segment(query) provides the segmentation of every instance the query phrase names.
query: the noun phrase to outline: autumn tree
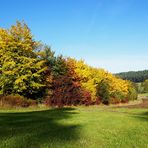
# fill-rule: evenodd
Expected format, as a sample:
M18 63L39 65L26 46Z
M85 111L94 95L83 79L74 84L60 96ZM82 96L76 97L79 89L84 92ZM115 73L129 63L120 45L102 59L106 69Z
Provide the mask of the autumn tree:
M81 86L80 81L80 79L76 74L74 70L75 69L75 65L73 60L69 58L63 59L65 58L59 57L57 59L56 65L57 64L57 68L53 69L55 70L53 74L52 86L51 88L52 92L51 96L50 96L44 100L48 103L47 104L56 106L61 107L65 105L74 105L81 104L81 100L83 99L82 94ZM58 67L60 67L62 71L57 70L59 69Z
M103 69L95 68L88 65L82 60L77 61L76 59L76 68L75 70L77 74L81 79L81 84L83 89L89 93L90 93L91 97L91 101L95 103L97 100L98 102L98 96L96 95L97 91L96 88L99 82L103 79L104 79L105 76L107 72Z
M39 43L34 40L30 30L25 23L23 23L17 22L16 25L12 26L8 30L0 28L0 93L5 95L10 94L19 94L31 98L40 93L37 93L45 86L43 83L42 79L42 75L44 72L46 68L44 65L44 60L40 60L40 59L36 57L38 56L35 51L39 45Z
M94 104L98 104L99 100L106 104L110 103L114 103L125 102L129 100L137 99L137 93L133 84L127 80L123 80L117 76L111 74L103 69L95 68L86 64L83 60L78 60L70 58L64 58L61 54L60 56L56 56L49 46L40 43L34 40L30 30L25 23L18 22L8 30L0 28L0 94L6 95L13 94L18 94L30 98L42 98L46 96L46 103L52 105L61 107L65 105L72 105L83 104L87 105ZM142 85L147 86L147 79Z

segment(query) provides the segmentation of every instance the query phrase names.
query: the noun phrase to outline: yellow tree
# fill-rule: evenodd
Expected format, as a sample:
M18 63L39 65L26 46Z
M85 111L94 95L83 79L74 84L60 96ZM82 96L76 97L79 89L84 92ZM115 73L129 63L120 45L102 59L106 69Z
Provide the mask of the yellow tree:
M44 71L46 68L44 65L44 61L37 58L37 54L34 52L37 48L39 44L39 43L34 40L29 28L28 28L26 24L24 23L17 22L15 26L11 26L11 28L7 30L1 28L0 31L0 81L0 93L3 94L12 94L18 93L16 94L24 95L28 97L32 97L32 95L37 93L40 89L44 87L44 85L42 81L42 75Z

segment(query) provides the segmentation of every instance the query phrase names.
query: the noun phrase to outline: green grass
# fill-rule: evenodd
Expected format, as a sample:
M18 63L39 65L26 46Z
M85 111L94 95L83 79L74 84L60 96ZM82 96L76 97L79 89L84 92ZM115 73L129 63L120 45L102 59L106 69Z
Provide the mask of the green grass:
M95 107L78 107L59 109L32 109L23 109L15 110L17 109L6 110L4 109L0 110L0 148L64 148L148 148L148 109L135 109L103 107Z
M148 93L141 93L143 94L138 94L138 97L148 97Z

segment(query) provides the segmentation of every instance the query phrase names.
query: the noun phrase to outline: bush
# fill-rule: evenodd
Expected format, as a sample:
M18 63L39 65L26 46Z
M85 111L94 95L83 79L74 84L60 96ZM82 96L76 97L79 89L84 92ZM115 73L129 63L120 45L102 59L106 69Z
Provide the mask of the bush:
M81 103L82 104L86 105L87 106L92 104L91 95L91 93L87 91L84 90L83 93L82 97L83 95L82 99L83 97L83 99Z
M43 104L44 104L49 107L50 106L55 106L54 102L52 101L50 96L46 96L46 97L43 102Z
M114 97L110 98L109 103L110 104L119 104L120 103L120 99L118 98L112 98Z
M33 106L37 104L36 101L29 99L24 98L23 96L15 95L9 95L7 96L1 96L0 99L0 106L3 107L7 106L12 107L26 107Z
M130 88L129 86L129 88L128 100L136 100L138 96L138 94L136 90L132 85Z
M109 91L109 81L108 83L107 79L103 79L97 86L96 88L97 90L97 94L96 94L98 98L100 98L102 103L108 105L109 103L110 96Z
M129 99L127 98L123 99L122 98L121 103L128 103L129 101Z

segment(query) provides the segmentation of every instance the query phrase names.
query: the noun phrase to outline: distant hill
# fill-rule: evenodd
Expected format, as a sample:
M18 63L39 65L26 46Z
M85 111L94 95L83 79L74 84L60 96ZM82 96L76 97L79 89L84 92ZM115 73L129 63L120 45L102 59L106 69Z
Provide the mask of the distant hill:
M133 82L142 82L146 80L147 78L148 80L148 70L144 70L142 71L135 71L123 72L115 74L115 75L120 77L121 78L125 80L129 80Z

